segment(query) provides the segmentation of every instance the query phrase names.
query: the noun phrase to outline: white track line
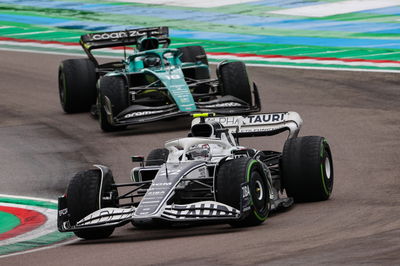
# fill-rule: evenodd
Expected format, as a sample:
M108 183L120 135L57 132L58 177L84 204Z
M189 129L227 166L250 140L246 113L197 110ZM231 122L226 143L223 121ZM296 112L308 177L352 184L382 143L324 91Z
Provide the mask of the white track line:
M341 1L330 3L319 4L300 7L295 8L283 9L275 11L271 11L267 13L289 15L297 16L314 17L323 17L349 13L368 10L394 6L400 5L400 0L348 0L346 1Z
M19 196L6 194L0 194L0 197L10 198L21 199L33 200L47 202L56 203L57 205L58 201L56 200L48 199L36 197L23 196Z
M47 246L36 248L31 249L23 251L11 253L10 254L0 255L0 258L2 258L14 256L30 253L36 252L49 249L55 248L66 245L74 243L80 240L78 239L74 239L66 241L65 241L55 244Z
M256 0L217 0L219 1L213 0L205 0L201 1L197 0L118 0L118 2L138 3L151 4L168 5L175 6L194 7L205 8L218 7L228 5L240 4L249 2L253 2Z
M400 73L400 70L396 70L374 69L367 69L345 68L323 67L309 66L287 65L261 64L251 63L247 63L245 65L258 67L277 68L303 69L316 70L344 71L361 72L368 72L391 73ZM87 57L82 51L82 54L78 54L61 52L57 52L29 50L19 49L8 48L4 48L0 47L0 50L9 51L14 51L30 53L50 54L55 55L60 55L78 57ZM116 56L106 56L102 55L98 58L112 58L110 59L121 58ZM208 62L211 64L218 64L218 62Z
M16 33L3 35L6 36L16 36L31 35L41 34L46 33L50 33L55 32L54 30L51 30L47 31L42 31L32 32Z

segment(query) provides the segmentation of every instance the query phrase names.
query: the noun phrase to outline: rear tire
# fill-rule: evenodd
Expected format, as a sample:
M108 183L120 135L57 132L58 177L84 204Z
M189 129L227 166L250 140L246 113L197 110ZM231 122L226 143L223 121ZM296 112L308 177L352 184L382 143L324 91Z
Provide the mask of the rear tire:
M105 76L100 80L99 99L98 98L99 121L101 129L106 132L110 132L120 130L126 128L125 126L117 126L113 125L109 122L107 118L107 114L105 108L105 96L110 100L112 107L112 111L113 117L117 116L120 112L126 109L129 105L128 97L128 93L123 78L119 76Z
M150 152L147 158L146 162L146 166L157 166L161 165L167 161L169 153L168 149L162 148L158 148L160 149L155 149Z
M103 187L100 193L100 188L101 174L100 170L94 169L85 171L79 172L73 177L69 184L67 191L67 205L70 216L70 221L73 226L80 220L91 213L103 207L115 207L118 202L106 202L101 199L99 204L99 193L103 194L114 190L117 196L117 191L110 186L115 183L112 175L106 175L103 181ZM114 227L103 227L105 228L88 229L80 230L73 233L80 238L89 239L96 239L105 238L111 235L114 231Z
M232 226L238 227L259 225L267 219L270 209L270 201L269 197L270 193L270 187L264 173L260 162L251 158L243 157L224 162L219 169L216 182L216 195L217 201L226 204L239 210L241 209L241 204L242 184L248 181L252 202L251 208L243 219L231 223Z
M333 162L330 148L328 142L323 137L315 136L308 136L289 139L285 142L282 156L281 167L283 185L288 196L293 197L296 202L303 202L320 201L329 199L333 189L334 176L333 169Z
M182 52L182 55L180 59L182 62L188 62L195 63L199 61L204 64L208 66L208 61L207 56L203 47L201 46L184 46L186 47L181 47L177 49L181 52ZM208 68L200 67L196 67L198 68L184 69L183 70L185 76L195 80L208 79L210 78L210 73ZM198 56L202 56L205 58L200 59L200 60L196 58Z
M217 72L220 83L222 95L231 95L244 101L250 105L252 105L252 96L251 89L247 73L245 64L242 62L236 61L238 62L230 62L220 65L220 66Z
M87 112L96 101L96 86L97 78L95 66L89 59L70 59L62 61L59 67L58 77L60 102L63 109L66 113L70 113Z

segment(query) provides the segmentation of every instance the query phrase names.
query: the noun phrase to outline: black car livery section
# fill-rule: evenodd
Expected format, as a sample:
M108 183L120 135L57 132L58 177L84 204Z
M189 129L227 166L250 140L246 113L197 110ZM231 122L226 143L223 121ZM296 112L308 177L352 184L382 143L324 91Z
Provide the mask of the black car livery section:
M182 175L189 171L199 167L203 163L199 162L189 162L181 164L168 164L168 169L166 164L161 167L157 173L153 181L152 185L147 191L147 192L141 201L135 213L136 214L142 216L153 214L161 207L163 203L172 191L171 189L175 186L180 179Z
M317 136L298 137L302 121L300 115L295 112L282 112L245 116L221 117L210 117L206 114L196 114L187 137L166 141L165 147L152 150L146 160L141 156L132 156L132 161L141 165L131 170L131 182L115 184L111 170L104 166L98 165L93 169L77 173L72 179L68 187L67 194L59 198L58 229L62 232L72 231L79 237L87 239L102 238L109 236L116 227L130 222L139 228L160 223L168 224L227 223L238 227L259 225L266 220L270 212L289 207L295 202L321 201L329 199L333 189L333 161L330 147L325 138ZM289 132L282 151L262 150L240 146L237 141L243 137L266 136L274 135L285 131ZM124 193L118 193L123 188Z
M62 108L67 113L85 112L90 111L93 115L98 117L100 126L103 131L113 131L125 128L130 125L141 124L166 119L189 115L193 113L213 112L222 115L239 115L248 114L260 111L261 103L256 85L251 86L244 63L240 62L226 61L220 62L217 67L216 78L211 78L207 56L202 46L187 46L176 49L168 48L170 43L168 27L152 27L132 30L92 33L81 36L80 43L88 58L84 59L69 59L62 62L59 68L59 95ZM97 49L136 46L134 50L124 50L124 57L119 61L100 63L92 52Z

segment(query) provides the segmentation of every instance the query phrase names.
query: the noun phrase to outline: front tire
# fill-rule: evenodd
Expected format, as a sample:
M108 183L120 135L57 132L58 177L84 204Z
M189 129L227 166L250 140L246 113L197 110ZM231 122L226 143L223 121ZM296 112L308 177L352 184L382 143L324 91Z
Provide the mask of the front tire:
M226 161L220 168L217 176L216 185L216 195L217 201L226 204L239 210L241 209L242 184L247 182L249 186L252 202L251 208L243 219L231 223L232 226L238 227L259 225L267 219L270 209L270 201L269 197L270 193L270 186L264 173L260 162L251 158L244 157Z
M242 62L237 61L235 62L230 62L220 65L217 72L219 78L221 89L222 95L231 95L244 101L251 106L252 104L252 97L251 88L245 64Z
M117 116L118 114L129 106L128 94L124 79L119 76L105 76L100 80L100 84L98 101L99 121L101 129L106 132L112 132L126 128L123 126L116 126L111 123L108 119L106 108L106 101L105 96L109 99L111 103L111 109L113 117Z
M102 195L112 192L117 196L117 191L110 186L115 183L112 174L105 175L101 191L100 190L101 174L100 170L95 169L79 172L73 177L69 184L67 191L67 205L70 216L70 221L73 226L80 220L91 213L103 207L115 207L118 201L106 201L102 199ZM75 235L81 238L88 239L96 239L105 238L111 235L114 231L114 227L102 227L104 228L85 229L74 232Z
M59 67L58 76L60 102L63 109L66 113L70 113L87 112L96 101L96 84L97 78L95 66L89 59L70 59L62 61Z
M321 201L329 199L333 189L334 176L333 169L333 162L330 147L325 138L317 136L307 136L303 137L288 139L285 143L282 156L281 166L282 178L284 187L288 196L293 197L296 202L302 202Z

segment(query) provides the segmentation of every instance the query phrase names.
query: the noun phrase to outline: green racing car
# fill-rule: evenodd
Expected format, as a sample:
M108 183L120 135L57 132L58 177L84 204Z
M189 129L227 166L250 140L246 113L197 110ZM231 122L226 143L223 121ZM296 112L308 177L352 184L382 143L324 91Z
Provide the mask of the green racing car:
M129 125L139 124L182 116L189 116L193 113L211 112L222 115L243 115L260 111L261 107L258 91L256 85L251 87L244 62L235 61L222 61L217 65L216 78L211 78L207 56L202 46L187 46L174 49L168 47L170 43L168 27L153 27L130 30L86 34L81 36L80 43L88 58L63 60L59 68L59 94L62 107L66 113L73 113L89 111L99 118L100 127L104 131L115 131L125 128ZM123 47L125 56L123 60L113 62L101 63L93 56L92 49ZM132 54L126 56L126 48L129 44L136 46Z

